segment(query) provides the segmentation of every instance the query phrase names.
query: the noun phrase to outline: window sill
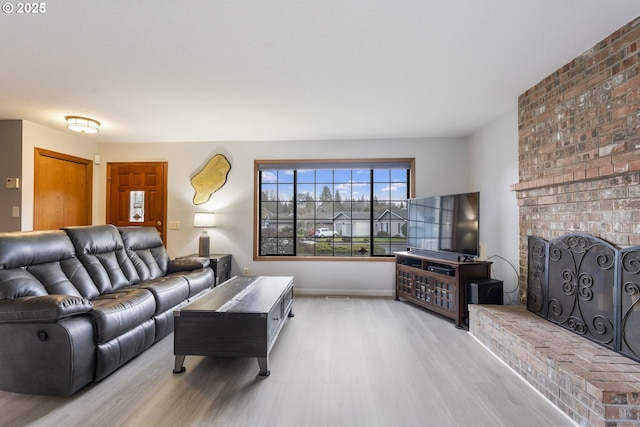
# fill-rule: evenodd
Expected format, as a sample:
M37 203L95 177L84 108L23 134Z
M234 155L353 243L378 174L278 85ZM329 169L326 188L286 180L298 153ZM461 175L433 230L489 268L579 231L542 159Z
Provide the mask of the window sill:
M254 256L253 261L305 261L314 262L318 261L325 262L395 262L395 256L363 257L357 257L321 256Z

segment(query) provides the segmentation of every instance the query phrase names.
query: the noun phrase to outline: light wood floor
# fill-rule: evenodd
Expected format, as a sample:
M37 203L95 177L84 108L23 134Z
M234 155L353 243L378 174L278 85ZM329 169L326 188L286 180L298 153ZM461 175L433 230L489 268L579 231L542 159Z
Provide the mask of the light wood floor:
M364 426L557 426L572 425L568 419L495 358L465 331L455 329L453 322L409 304L388 298L352 298L347 301L298 296L294 302L295 317L288 319L270 356L271 376L265 379L257 378L258 366L256 359L218 359L190 356L185 359L185 374L173 375L173 335L169 336L107 378L69 398L34 396L0 392L0 426Z

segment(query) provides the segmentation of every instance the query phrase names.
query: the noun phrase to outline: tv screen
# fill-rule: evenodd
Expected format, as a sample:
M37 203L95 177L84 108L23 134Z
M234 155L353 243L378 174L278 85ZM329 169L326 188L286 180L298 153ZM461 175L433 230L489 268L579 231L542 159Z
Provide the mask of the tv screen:
M479 255L479 192L461 194L434 196L412 199L408 200L407 245L412 251L423 252L427 255L432 256L444 255L448 260L458 256L475 257Z

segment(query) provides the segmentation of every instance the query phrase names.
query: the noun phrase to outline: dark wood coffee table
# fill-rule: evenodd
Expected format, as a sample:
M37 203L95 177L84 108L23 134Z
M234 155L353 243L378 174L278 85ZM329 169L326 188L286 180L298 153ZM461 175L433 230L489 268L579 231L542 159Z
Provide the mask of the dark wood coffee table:
M256 357L260 368L259 375L265 377L269 375L269 354L287 317L293 317L292 309L293 299L293 277L265 276L240 276L231 279L215 288L204 296L174 312L174 349L175 361L174 374L186 371L183 365L186 355L195 355L219 357Z

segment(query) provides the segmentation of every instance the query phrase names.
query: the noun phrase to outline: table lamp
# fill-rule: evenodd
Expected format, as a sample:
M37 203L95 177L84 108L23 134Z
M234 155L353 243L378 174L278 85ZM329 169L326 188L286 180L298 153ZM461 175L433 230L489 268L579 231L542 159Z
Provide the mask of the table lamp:
M208 233L208 228L212 228L216 226L215 213L213 212L196 212L194 215L194 227L199 228L205 228L199 238L199 257L209 257L210 253L210 237Z

